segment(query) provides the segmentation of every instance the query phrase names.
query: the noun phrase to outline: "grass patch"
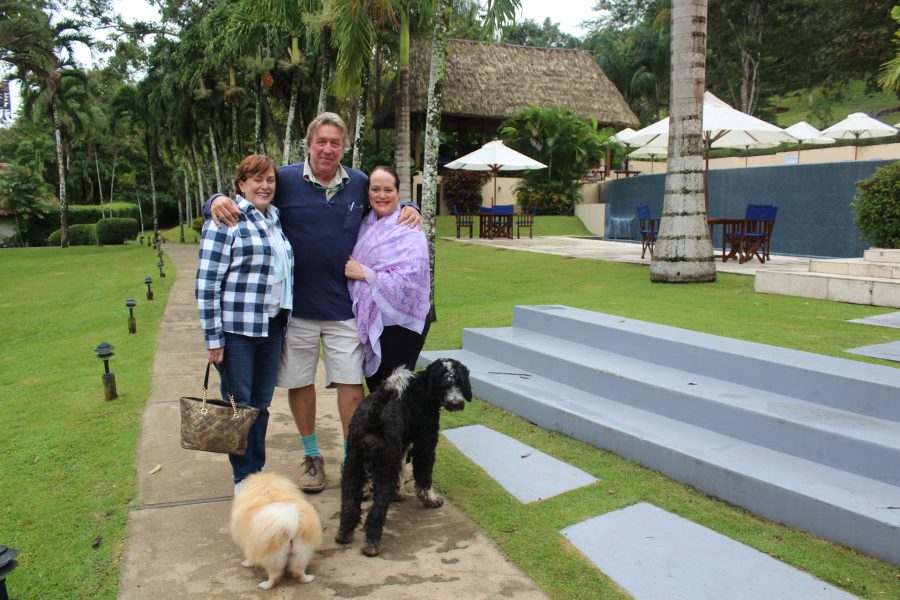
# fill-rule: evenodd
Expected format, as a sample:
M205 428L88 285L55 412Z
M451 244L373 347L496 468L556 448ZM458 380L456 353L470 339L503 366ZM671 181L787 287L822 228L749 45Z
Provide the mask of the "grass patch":
M174 274L170 264L167 279L157 279L156 252L143 246L128 246L15 249L0 250L0 318L5 328L0 344L0 421L3 425L3 453L0 462L0 520L3 544L19 549L20 568L8 580L11 593L20 598L111 599L116 597L123 537L130 504L135 494L135 450L142 412L149 393L150 373L160 318ZM100 378L104 368L92 350L103 340L116 346L110 367L116 375L119 400L105 402ZM127 334L125 298L136 298L137 335ZM148 303L143 279L152 276L155 300Z
M0 456L0 542L20 549L21 566L10 579L11 592L22 598L60 599L87 598L113 599L116 595L123 536L135 490L135 451L141 416L149 392L150 372L159 320L175 272L167 260L167 279L157 279L156 252L145 246L125 246L0 250L0 315L6 331L0 343L0 421L4 426L4 452ZM786 527L767 522L631 462L535 426L477 399L462 413L445 415L445 428L480 422L597 476L602 482L531 506L522 506L449 444L442 440L436 478L446 495L480 525L518 565L555 598L623 598L628 597L569 546L558 530L585 518L646 500L746 543L865 598L896 598L898 568ZM847 323L847 319L884 313L886 309L753 293L753 278L722 273L717 283L691 286L650 284L647 267L509 251L439 240L437 244L437 322L431 327L428 349L459 348L462 328L510 325L513 305L558 303L717 334L870 362L891 363L844 354L842 349L892 340L893 330ZM120 400L102 401L101 367L92 350L102 340L117 346L111 366L116 373ZM125 299L137 298L138 335L127 335ZM581 224L564 217L545 218L569 234ZM438 235L455 235L452 218L438 218ZM145 302L144 277L153 276L156 301Z
M467 513L530 576L553 598L629 598L626 594L571 547L558 530L583 520L645 500L746 544L863 598L894 598L897 593L897 567L782 525L772 523L675 481L655 471L540 427L476 399L464 412L444 414L443 428L480 423L520 440L602 479L599 483L531 505L522 505L442 437L436 472L437 484L453 503ZM681 285L650 284L647 266L564 258L438 241L437 307L438 321L431 327L426 349L460 348L462 327L491 327L511 325L513 305L558 303L710 333L896 367L894 363L845 354L845 348L892 341L893 330L845 322L849 319L889 312L881 308L754 293L752 277L720 273L717 284Z

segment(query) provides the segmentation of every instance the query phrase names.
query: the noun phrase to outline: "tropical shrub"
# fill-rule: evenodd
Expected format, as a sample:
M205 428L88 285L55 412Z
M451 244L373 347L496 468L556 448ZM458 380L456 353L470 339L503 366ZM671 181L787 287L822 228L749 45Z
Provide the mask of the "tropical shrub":
M138 220L132 218L108 218L99 220L96 224L97 240L100 245L115 244L121 244L136 237L139 230Z
M605 155L604 138L597 130L596 122L582 119L567 109L544 107L531 107L516 114L501 125L500 132L505 144L548 166L544 169L523 172L522 180L517 189L519 205L524 211L536 206L539 214L574 214L574 204L580 200L580 178Z
M441 179L445 201L449 208L455 204L460 212L478 212L483 200L482 191L483 187L492 177L489 172L481 171L471 171L459 169L442 169L441 174Z
M878 168L872 177L857 183L858 192L852 205L856 213L856 224L866 238L877 247L886 248L900 248L900 161L887 166Z
M198 235L202 235L202 228L205 221L205 217L195 217L191 223L191 228L196 231Z
M98 245L97 232L97 224L75 224L69 226L69 242L70 246L81 246ZM58 229L49 234L49 246L60 246L60 230Z
M6 164L0 172L0 205L14 213L15 218L17 238L13 243L20 245L31 245L31 235L37 223L46 215L50 208L49 202L53 196L51 186L44 182L40 176L29 167L12 164Z

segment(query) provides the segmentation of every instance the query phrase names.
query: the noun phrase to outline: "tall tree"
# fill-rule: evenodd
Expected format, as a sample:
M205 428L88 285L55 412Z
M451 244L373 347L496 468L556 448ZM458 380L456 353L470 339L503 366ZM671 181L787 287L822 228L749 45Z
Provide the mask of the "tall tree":
M68 205L66 191L66 175L67 169L63 135L63 120L60 103L60 92L64 77L76 78L84 76L75 68L71 58L74 44L81 43L90 46L91 38L80 31L80 25L73 20L65 19L53 24L48 14L38 11L26 11L23 19L29 31L35 33L37 37L19 48L19 55L6 55L3 59L17 68L16 76L23 84L23 95L31 94L33 98L43 97L53 128L57 159L58 197L60 204L60 247L69 246L68 223Z
M712 249L705 219L703 166L702 101L705 88L707 9L707 0L674 0L672 14L672 39L670 121L668 154L669 160L665 184L664 206L658 236L651 263L650 276L653 282L686 283L715 281L716 273Z

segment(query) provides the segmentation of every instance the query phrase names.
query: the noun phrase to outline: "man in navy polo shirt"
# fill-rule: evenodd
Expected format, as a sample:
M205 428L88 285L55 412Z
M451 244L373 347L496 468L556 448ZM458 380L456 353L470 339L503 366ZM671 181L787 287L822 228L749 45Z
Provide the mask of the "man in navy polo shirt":
M362 375L363 353L358 341L356 324L343 268L354 247L363 214L369 211L367 192L368 177L359 170L343 168L340 162L348 143L347 126L337 114L325 112L317 116L309 125L306 138L308 158L305 162L278 168L274 205L279 209L283 229L295 253L294 297L292 317L285 337L277 385L289 389L289 404L305 450L300 485L305 492L320 492L325 486L324 462L318 447L315 427L316 409L315 375L321 342L323 348L327 380L336 386L338 409L346 441L350 419L363 397ZM226 196L213 198L210 211L214 219L230 224L237 216L236 205ZM401 220L415 228L421 221L418 211L409 205L401 210Z

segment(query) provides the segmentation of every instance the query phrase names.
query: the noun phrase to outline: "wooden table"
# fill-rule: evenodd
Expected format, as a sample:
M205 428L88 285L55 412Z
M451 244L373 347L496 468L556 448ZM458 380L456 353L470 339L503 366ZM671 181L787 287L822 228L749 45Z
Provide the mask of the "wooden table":
M490 239L497 237L512 239L513 235L513 212L511 207L507 210L503 210L499 214L488 209L482 209L479 213L479 237Z
M721 226L722 230L722 248L721 257L723 263L730 259L735 259L742 263L744 262L743 245L743 239L742 235L745 218L708 218L706 219L709 230L710 241L713 242L715 229L716 226ZM732 242L726 255L726 246L730 238Z

